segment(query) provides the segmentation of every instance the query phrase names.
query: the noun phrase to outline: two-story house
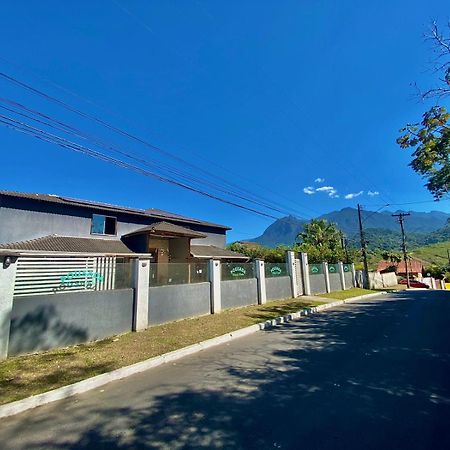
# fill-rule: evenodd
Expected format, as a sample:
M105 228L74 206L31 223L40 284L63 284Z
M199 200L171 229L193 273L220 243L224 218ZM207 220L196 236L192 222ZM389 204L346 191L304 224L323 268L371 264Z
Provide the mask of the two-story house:
M247 260L246 256L225 249L227 226L212 223L179 215L156 209L143 210L46 194L23 193L8 191L0 191L0 249L20 250L21 252L72 253L91 253L120 256L131 256L135 254L150 254L154 263L198 261L213 258L229 261Z

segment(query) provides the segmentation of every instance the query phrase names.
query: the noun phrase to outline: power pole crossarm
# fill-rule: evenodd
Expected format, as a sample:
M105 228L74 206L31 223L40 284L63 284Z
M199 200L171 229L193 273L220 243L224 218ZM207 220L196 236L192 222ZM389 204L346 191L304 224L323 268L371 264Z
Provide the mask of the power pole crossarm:
M400 213L398 214L392 214L393 217L398 217L398 220L400 225L402 236L402 248L404 259L405 267L407 282L407 287L410 288L410 280L408 266L407 261L408 257L407 256L406 243L406 239L404 227L404 217L406 216L410 216L410 213Z

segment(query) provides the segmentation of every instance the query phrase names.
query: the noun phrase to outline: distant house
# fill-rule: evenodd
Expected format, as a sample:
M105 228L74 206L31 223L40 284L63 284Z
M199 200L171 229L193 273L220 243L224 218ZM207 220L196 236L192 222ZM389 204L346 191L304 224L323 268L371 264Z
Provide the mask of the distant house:
M27 253L40 252L55 253L92 253L115 256L128 257L138 254L149 254L153 262L158 263L176 262L180 263L200 261L214 258L226 261L239 261L248 260L246 256L225 249L226 233L229 227L179 215L156 209L137 209L46 194L24 193L0 190L0 249L18 250Z
M383 273L395 271L396 274L400 276L406 276L406 270L404 261L397 263L383 260L378 263L377 270L378 272ZM422 277L424 270L424 262L420 260L411 258L407 261L407 265L409 276Z

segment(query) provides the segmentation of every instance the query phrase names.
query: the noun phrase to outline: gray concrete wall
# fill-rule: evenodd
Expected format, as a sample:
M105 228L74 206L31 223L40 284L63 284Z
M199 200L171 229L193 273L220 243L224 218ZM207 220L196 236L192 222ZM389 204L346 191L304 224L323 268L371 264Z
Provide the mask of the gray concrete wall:
M353 284L353 276L351 272L344 272L344 277L345 281L346 289L350 289L350 288L354 287Z
M98 235L91 235L91 221L93 213L117 217L117 233L118 237L135 231L149 224L159 220L140 217L133 223L133 217L107 212L91 210L80 208L68 208L67 213L61 212L62 208L57 205L54 213L51 205L47 207L48 211L38 211L27 209L14 208L0 205L0 243L8 243L32 239L54 234L77 237L99 237L103 239L116 238L116 236ZM213 245L224 248L226 238L225 234L210 232L203 227L183 223L179 223L179 225L201 230L208 237L201 239L194 239L191 243L202 245ZM60 213L55 213L59 207ZM28 225L32 223L32 228ZM32 205L26 207L32 208Z
M339 273L331 273L329 274L330 286L330 290L333 291L337 291L342 290L342 287Z
M292 298L292 293L290 277L288 275L283 277L274 277L266 278L266 290L267 300L281 299Z
M91 223L92 215L96 211L88 212L84 218L82 215L68 215L45 212L16 209L1 207L0 212L0 243L6 243L32 239L53 234L78 237L100 237L103 239L116 238L116 236L98 235L91 235ZM117 223L117 237L137 230L145 225L141 223L127 223L119 221ZM114 214L108 213L106 215L114 216ZM33 222L33 227L28 226Z
M258 300L257 295L257 281L255 277L251 279L239 280L233 280L221 281L221 295L222 309L232 308L236 307L245 306L253 304L257 304Z
M211 310L210 299L210 283L197 283L193 284L189 284L166 286L150 287L149 292L149 300L148 321L149 325L156 325L186 318L209 314Z
M324 274L318 274L316 275L310 274L310 278L311 294L314 294L325 293L326 291L325 277Z
M132 327L133 305L133 289L122 289L124 290L96 291L45 295L14 298L13 305L8 355L12 355L67 346L99 339L130 331Z

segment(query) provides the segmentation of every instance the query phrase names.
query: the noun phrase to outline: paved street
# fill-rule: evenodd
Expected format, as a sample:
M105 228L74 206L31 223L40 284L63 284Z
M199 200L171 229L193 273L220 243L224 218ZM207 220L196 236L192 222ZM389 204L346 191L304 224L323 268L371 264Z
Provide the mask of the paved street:
M2 449L126 449L130 448L173 449L187 448L268 449L449 449L450 443L450 292L414 291L381 296L376 300L361 301L244 338L171 364L41 408L0 421L0 445Z

